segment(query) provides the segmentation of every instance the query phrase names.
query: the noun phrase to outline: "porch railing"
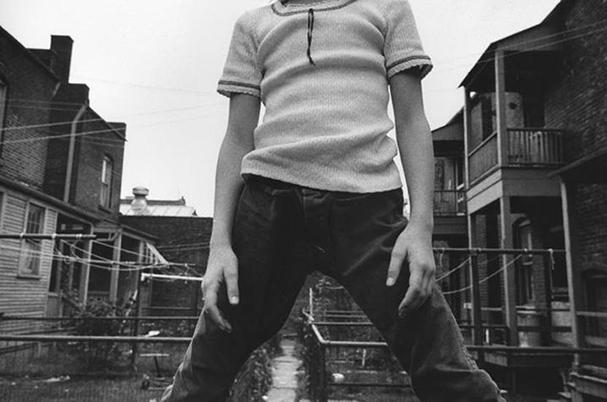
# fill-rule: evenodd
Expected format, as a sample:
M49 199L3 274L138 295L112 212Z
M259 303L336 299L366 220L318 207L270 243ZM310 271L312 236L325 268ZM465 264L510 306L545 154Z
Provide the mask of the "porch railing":
M507 166L556 166L564 164L565 160L564 155L564 130L539 128L508 128L506 132L507 136L507 159L503 164ZM493 168L498 165L498 133L494 132L473 149L468 156L470 181L474 181Z
M492 168L497 165L498 161L497 144L498 139L497 132L495 132L484 140L468 154L469 162L470 180L473 181Z
M563 143L564 131L562 130L529 128L511 128L507 130L508 136L508 165L558 165L564 163L564 152Z
M453 190L435 190L434 195L434 214L438 216L450 216L464 214L466 210L465 195L465 191Z

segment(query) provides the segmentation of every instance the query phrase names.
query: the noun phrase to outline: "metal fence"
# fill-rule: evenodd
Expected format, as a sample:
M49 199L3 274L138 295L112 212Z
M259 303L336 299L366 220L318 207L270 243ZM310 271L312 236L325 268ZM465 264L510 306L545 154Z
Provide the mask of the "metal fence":
M0 332L0 401L19 402L27 400L38 401L77 401L81 402L146 401L159 400L165 387L172 381L172 376L182 359L190 340L198 317L160 317L156 316L142 317L59 318L3 316L2 323L15 321L33 323L39 322L37 326L53 326L56 330L53 334L43 333L20 334ZM256 350L244 366L232 390L231 401L260 400L270 383L271 374L269 362L276 350L277 338ZM74 329L78 322L87 322L99 329L119 322L121 330L120 335L74 335ZM260 362L268 369L260 373Z
M412 391L408 375L402 370L388 349L387 345L379 340L371 341L337 341L325 339L331 333L335 336L346 327L356 327L358 333L362 332L375 333L374 329L370 324L362 322L325 322L313 323L309 320L304 327L303 334L305 350L304 364L308 377L308 389L310 398L314 401L327 401L329 397L350 396L371 388L379 400L395 400L410 402L419 401Z
M437 278L456 315L468 350L482 367L492 366L499 374L498 384L514 396L521 397L525 391L519 389L516 370L526 367L536 367L564 374L572 369L575 358L585 357L582 361L599 363L603 368L607 360L607 313L579 311L578 318L584 323L585 344L577 345L572 342L571 329L571 309L553 297L551 275L555 269L554 255L561 250L515 250L479 249L467 253L468 249L455 249L451 255L461 257L448 259L449 263L438 271ZM315 401L356 398L358 393L370 393L381 400L390 400L391 395L400 395L396 400L417 401L411 389L409 378L391 355L386 343L344 289L333 281L327 280L310 291L308 306L304 311L302 335L309 397ZM507 270L522 272L529 269L544 280L544 300L533 305L516 305L515 330L506 323L505 308L488 306L487 297L492 290L503 288L503 277ZM511 337L513 332L519 339L515 342ZM447 255L449 250L434 250ZM546 384L547 389L559 385ZM550 390L552 396L560 390ZM514 289L514 298L520 289Z

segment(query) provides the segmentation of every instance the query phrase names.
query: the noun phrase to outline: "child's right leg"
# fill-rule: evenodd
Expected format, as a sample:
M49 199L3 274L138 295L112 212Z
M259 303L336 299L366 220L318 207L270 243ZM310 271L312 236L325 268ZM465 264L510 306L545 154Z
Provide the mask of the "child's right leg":
M175 375L173 384L166 389L161 402L206 402L225 401L235 376L252 351L277 332L288 316L297 295L308 273L301 238L301 226L298 221L301 214L290 194L281 194L281 190L262 186L245 184L236 212L233 231L233 249L239 260L239 279L240 301L239 306L229 306L224 288L220 289L218 296L218 306L232 326L232 333L223 332L204 313L199 319L192 339L184 358Z

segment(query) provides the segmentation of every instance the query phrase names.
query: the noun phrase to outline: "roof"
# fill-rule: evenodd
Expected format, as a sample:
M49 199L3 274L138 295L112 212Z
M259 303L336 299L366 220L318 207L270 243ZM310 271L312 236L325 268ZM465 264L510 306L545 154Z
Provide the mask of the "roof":
M127 216L156 216L179 217L186 217L197 216L195 208L190 206L187 206L183 197L178 200L146 200L147 204L144 214L134 210L131 205L134 197L128 197L121 200L120 211L121 214Z
M48 76L56 81L59 81L59 79L55 73L38 57L31 50L27 48L13 36L0 25L0 35L1 35L9 39L13 44L18 46L24 54L28 57L40 67L41 67Z
M46 202L61 210L90 222L91 223L96 223L102 221L103 217L98 214L85 210L78 206L65 202L62 200L52 196L37 189L30 187L25 184L16 181L0 174L0 184L4 185L22 193L35 197L39 200Z
M538 24L500 39L495 41L490 44L460 84L460 86L467 87L476 77L480 75L485 68L492 65L495 56L495 52L499 49L525 51L533 51L552 50L556 49L554 38L557 33L551 28L559 24L564 14L575 0L561 0L553 10Z

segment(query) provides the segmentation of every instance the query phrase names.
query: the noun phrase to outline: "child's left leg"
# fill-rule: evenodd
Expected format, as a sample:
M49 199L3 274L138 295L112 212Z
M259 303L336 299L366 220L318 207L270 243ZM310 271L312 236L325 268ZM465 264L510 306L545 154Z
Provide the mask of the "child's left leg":
M354 196L335 194L331 209L332 266L327 273L341 282L379 330L402 365L411 377L413 388L423 402L503 401L499 394L499 389L486 372L478 368L465 350L461 333L451 311L438 286L434 285L432 294L422 306L405 318L398 317L398 307L407 290L409 274L408 267L404 265L396 284L391 287L386 287L387 272L393 246L398 236L407 225L402 215L402 191L395 191Z

